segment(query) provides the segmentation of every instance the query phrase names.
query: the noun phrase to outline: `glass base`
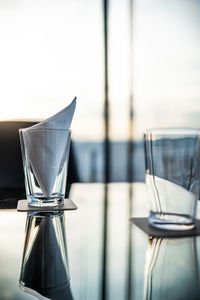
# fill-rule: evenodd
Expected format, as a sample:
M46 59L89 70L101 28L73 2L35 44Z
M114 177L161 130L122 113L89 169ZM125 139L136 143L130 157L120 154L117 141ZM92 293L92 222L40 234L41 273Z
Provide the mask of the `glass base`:
M35 195L37 196L28 196L28 200L29 206L40 207L52 207L60 205L64 203L64 195L61 196L59 195L54 196L50 197L45 197L39 196Z
M194 219L193 219L188 215L175 214L165 213L159 214L161 213L151 213L148 220L150 225L156 228L164 230L178 230L176 231L185 230L190 230L194 228L195 226Z

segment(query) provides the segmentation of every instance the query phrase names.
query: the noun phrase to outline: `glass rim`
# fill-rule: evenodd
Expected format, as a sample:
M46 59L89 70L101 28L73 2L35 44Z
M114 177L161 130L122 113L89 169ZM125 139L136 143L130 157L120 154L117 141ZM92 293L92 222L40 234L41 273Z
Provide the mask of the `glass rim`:
M188 135L192 134L192 135L196 134L200 134L200 129L198 128L180 127L163 127L158 128L147 128L144 133L144 135L152 134L159 135L184 135L184 134Z
M65 129L53 128L31 128L26 132L41 131L63 131L72 133L70 132L73 132L69 129ZM28 127L26 128L22 128L18 129L20 133L21 132L25 132L28 128Z

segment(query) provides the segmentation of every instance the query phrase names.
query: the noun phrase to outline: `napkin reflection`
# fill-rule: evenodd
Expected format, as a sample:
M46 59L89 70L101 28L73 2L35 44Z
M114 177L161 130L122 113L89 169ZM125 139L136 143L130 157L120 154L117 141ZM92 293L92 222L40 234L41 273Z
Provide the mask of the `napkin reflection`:
M72 300L73 298L71 290L67 257L67 248L65 236L64 216L64 212L41 212L37 213L33 212L27 215L27 220L25 240L21 270L20 281L20 287L27 293L34 295L39 299L68 300Z

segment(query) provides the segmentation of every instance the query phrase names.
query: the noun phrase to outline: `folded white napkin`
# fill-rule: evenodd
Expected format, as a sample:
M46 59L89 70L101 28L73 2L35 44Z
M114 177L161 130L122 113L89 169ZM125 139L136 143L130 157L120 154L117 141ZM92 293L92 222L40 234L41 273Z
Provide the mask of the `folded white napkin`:
M71 124L74 113L76 106L76 96L71 103L71 104L51 117L37 124L30 127L26 128L26 132L30 131L33 129L51 128L54 129L70 129Z
M63 157L67 157L69 152L70 146L70 138L68 138L70 133L65 130L69 130L70 128L76 105L76 96L71 104L53 116L44 121L23 130L23 134L24 142L27 154L31 167L39 185L45 197L50 197L52 193L57 174L58 174L60 166L62 165L62 161ZM56 131L56 129L66 129L64 130ZM44 129L55 129L50 131Z

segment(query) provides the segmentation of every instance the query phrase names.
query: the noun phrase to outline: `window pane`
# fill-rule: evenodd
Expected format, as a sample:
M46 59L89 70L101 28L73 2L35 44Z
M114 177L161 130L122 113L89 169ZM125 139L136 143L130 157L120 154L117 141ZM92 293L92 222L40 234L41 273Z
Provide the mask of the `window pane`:
M102 25L102 6L100 0L75 1L51 0L0 1L0 37L1 41L0 56L0 79L1 83L0 96L2 103L0 114L0 119L38 119L45 118L55 113L64 107L77 95L78 103L72 130L74 138L94 140L102 138L103 134L102 114L103 100L103 48Z
M200 25L200 3L195 0L171 0L167 1L163 0L136 0L134 7L134 83L136 123L136 137L141 139L143 130L148 127L167 127L172 126L199 127L200 95L200 39L199 35Z

